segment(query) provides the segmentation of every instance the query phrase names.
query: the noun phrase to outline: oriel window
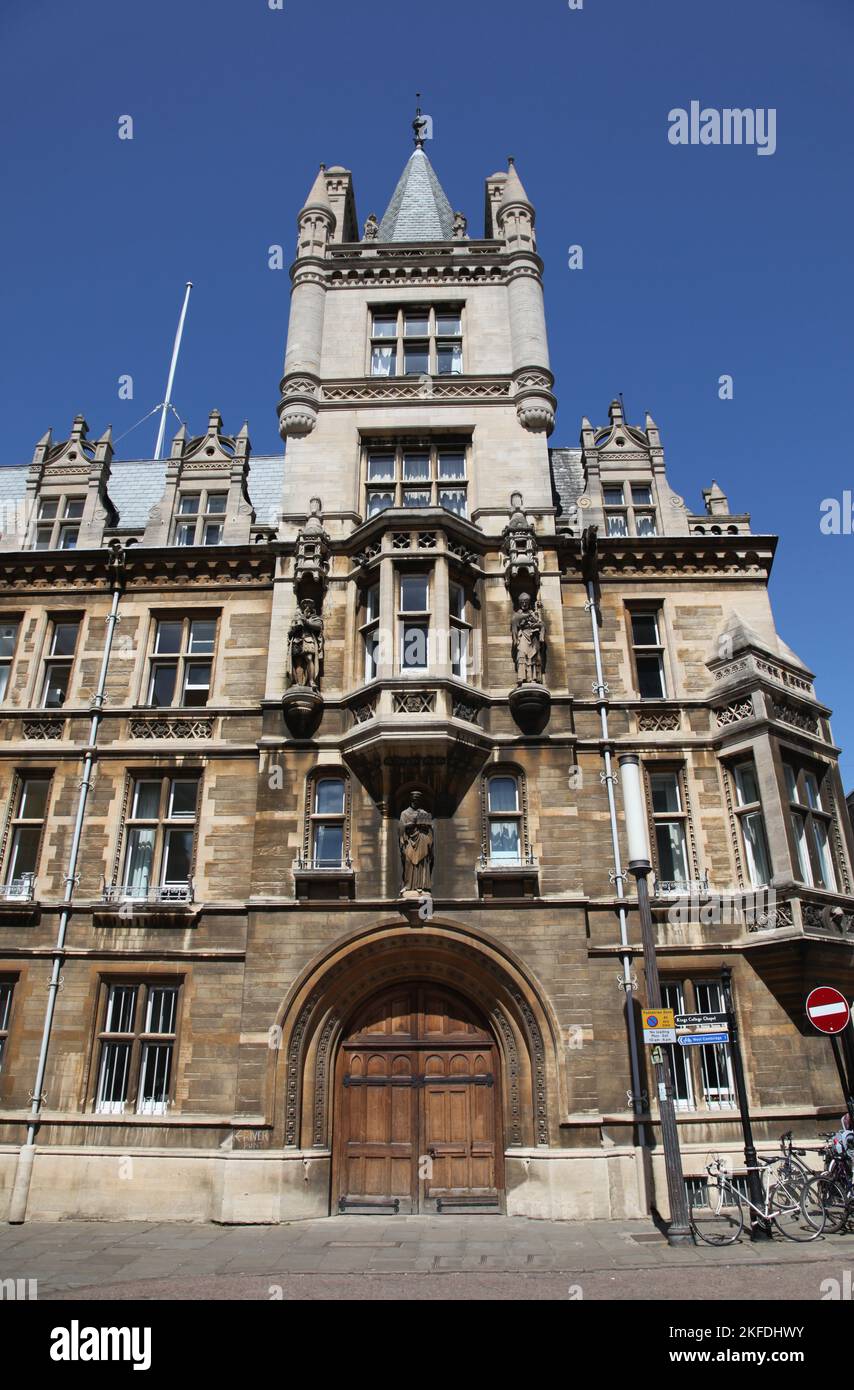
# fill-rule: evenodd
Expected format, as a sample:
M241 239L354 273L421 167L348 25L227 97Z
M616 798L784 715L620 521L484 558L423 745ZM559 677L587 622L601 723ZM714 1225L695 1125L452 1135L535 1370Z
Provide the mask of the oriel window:
M757 888L769 885L771 877L770 858L755 764L752 758L734 765L732 770L736 794L736 817L738 821L747 875L752 887Z
M450 628L449 634L451 667L452 674L462 680L467 680L470 672L470 651L472 627L468 617L468 601L465 589L461 584L451 581L449 589L449 606Z
M364 592L362 610L363 620L360 628L364 651L364 680L369 681L375 679L379 671L380 637L380 584L374 584Z
M794 841L799 878L805 884L836 891L837 879L830 839L832 820L829 797L825 805L825 796L817 773L809 768L785 762L784 769L789 805L790 822Z
M400 669L402 673L414 673L426 671L429 666L430 591L430 575L426 573L414 573L403 571L399 575L399 597Z

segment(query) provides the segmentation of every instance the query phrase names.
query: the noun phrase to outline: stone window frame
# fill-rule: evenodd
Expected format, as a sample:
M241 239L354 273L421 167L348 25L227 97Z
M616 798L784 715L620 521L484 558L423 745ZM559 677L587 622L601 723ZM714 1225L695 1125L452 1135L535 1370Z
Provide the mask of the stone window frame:
M367 307L368 315L365 375L373 380L416 378L422 375L449 377L463 375L465 368L464 344L466 335L465 302L440 301L423 304L415 302L381 303L369 303ZM405 353L407 345L427 347L427 366L425 371L405 372ZM460 350L459 371L445 372L439 371L438 354L441 346L458 346ZM386 373L374 371L374 351L394 345L393 371ZM413 316L427 314L427 334L407 335L405 329L405 317L408 313ZM459 317L460 327L458 333L438 332L438 319L442 314ZM395 334L381 334L376 332L376 320L381 319L389 320L395 318Z
M349 773L343 765L334 763L313 768L306 775L304 796L302 852L298 867L303 869L316 867L313 854L315 825L320 821L340 820L343 826L342 845L342 864L338 867L350 869L352 862L352 781ZM344 781L343 811L340 815L326 814L315 812L317 784L324 780ZM335 869L335 865L328 865L328 869Z
M75 550L84 517L87 491L63 490L59 492L39 495L36 502L29 548L35 550ZM73 546L61 544L64 532L73 533L75 542ZM43 512L44 505L51 506L56 502L55 514L51 517L44 517ZM75 515L68 515L69 505L79 505L79 512ZM38 544L47 535L47 544Z
M415 518L428 509L441 510L462 520L469 520L471 513L472 434L393 435L386 437L364 437L361 446L361 462L362 490L365 501L365 519L369 520L388 510L397 509L406 511L410 517ZM405 477L405 455L417 455L428 454L428 475L424 480ZM463 474L457 478L441 478L440 456L443 452L449 455L463 455ZM384 480L371 479L371 458L393 456L393 478ZM463 512L443 507L440 499L443 486L445 491L463 493ZM420 493L429 494L424 506L406 505L405 494ZM383 495L392 498L387 505L371 512L371 497Z
M164 974L162 966L158 965L151 971L134 972L126 966L100 973L97 980L90 1067L87 1088L88 1111L93 1114L149 1115L162 1117L174 1112L174 1107L187 979L187 972ZM171 1046L171 1062L165 1109L161 1110L139 1110L139 1093L142 1051L146 1044L169 1042ZM130 1042L127 1094L121 1111L100 1110L99 1105L105 1041ZM147 1017L151 991L160 988L175 990L176 995L174 1031L167 1033L148 1033L143 1025ZM107 1030L108 1011L113 989L122 987L135 989L133 1029L123 1032Z
M178 548L186 548L222 545L227 517L229 490L228 484L217 481L190 486L179 486L175 494L171 545ZM198 496L199 506L195 513L180 513L183 499ZM194 539L188 543L177 540L181 527L188 527L194 523ZM208 527L214 525L221 527L217 541L202 540ZM209 505L211 497L222 498L224 503L222 511L211 511Z
M656 882L656 893L660 882L671 882L661 878L656 831L656 814L653 810L651 775L658 773L672 773L676 775L682 810L678 814L684 825L686 865L690 875L693 871L693 879L687 880L687 885L704 882L700 873L695 819L689 785L687 759L677 756L642 757L641 764L643 771L642 779L648 820L651 861ZM661 819L665 818L665 813L658 813Z
M126 886L122 873L127 857L127 827L136 823L131 814L135 786L138 781L160 781L164 784L172 780L184 781L197 780L197 796L193 827L194 833L191 847L189 885L193 884L197 862L204 797L204 766L200 764L185 765L168 765L159 763L154 765L142 765L128 768L125 773L120 816L112 865L112 888L120 892ZM157 833L155 841L155 859L159 873L150 875L150 887L161 887L163 860L163 834L164 816L157 820ZM161 786L160 809L164 804L165 792Z
M379 569L375 569L357 593L358 627L360 642L360 662L356 677L358 684L370 682L377 679L379 675L382 642L381 629L381 585ZM372 610L371 599L375 594L375 610Z
M780 763L778 775L781 799L785 814L785 826L793 877L802 886L832 893L841 893L840 883L845 879L839 853L841 847L837 836L838 812L834 790L831 765L809 756L789 746L778 745ZM819 883L816 873L818 855L815 834L816 823L823 826L826 838L826 847L834 882L826 884ZM793 822L795 814L803 817L809 878L804 878ZM811 776L816 784L819 806L813 806L806 791L806 775ZM792 800L786 772L787 766L795 773L796 792L805 796L803 800Z
M730 1099L716 1103L709 1103L706 1085L709 1059L705 1058L706 1046L680 1047L676 1044L667 1044L670 1056L675 1106L680 1113L696 1114L734 1114L739 1111L732 1067L730 1044L711 1044L714 1066L718 1067L723 1052L727 1081L726 1089ZM697 986L715 986L720 989L720 975L708 974L700 968L687 974L681 971L663 969L660 982L663 1008L678 1003L671 992L678 990L685 1012L707 1012L705 1000L701 1009L697 996ZM687 1080L689 1093L686 1099L679 1098L682 1076ZM684 1066L674 1067L674 1058L681 1058Z
M419 679L428 675L436 660L437 652L436 629L436 565L420 564L416 567L395 565L394 576L394 624L395 630L394 659L396 674L401 677ZM427 605L425 609L403 609L403 583L405 579L424 578L427 588ZM404 666L404 655L407 631L413 632L426 631L426 645L424 665Z
M84 612L75 610L52 610L47 613L47 620L43 636L41 659L35 666L37 685L31 696L34 706L45 709L63 708L68 700L68 694L71 688L75 664L80 650L81 634L86 616ZM64 697L58 705L47 705L48 689L48 673L51 668L60 666L68 669ZM70 626L76 623L77 629L73 652L69 655L56 655L52 649L56 640L57 627Z
M158 606L149 611L149 628L146 640L145 655L137 693L136 709L186 709L191 711L209 708L216 685L223 611L221 606L183 608L179 609ZM212 651L209 655L210 668L210 683L208 689L208 699L205 704L189 705L182 702L187 666L194 659L189 650L190 625L195 621L214 621L215 627ZM155 649L160 622L182 622L182 637L181 652L174 656L177 668L172 704L165 706L151 705L149 698L152 688L154 667L158 664L158 654ZM205 654L199 654L197 664L204 664ZM163 654L172 660L174 654Z
M767 814L762 798L756 755L752 745L737 752L733 751L721 760L721 769L726 783L727 805L730 818L734 850L736 855L736 868L740 887L748 887L753 891L770 886L774 876L774 868L768 831ZM749 859L745 841L743 820L758 813L761 817L768 868L768 884L749 884ZM759 794L759 801L740 804L736 768L751 762Z
M516 782L518 811L514 814L518 817L520 828L520 867L533 862L529 823L529 802L526 770L517 764L508 762L492 763L482 773L480 779L481 849L481 865L490 864L490 820L493 814L489 809L489 781L498 777L511 778ZM494 817L508 819L507 815L495 812Z
M44 770L41 766L32 768L15 768L12 779L4 822L2 840L0 844L0 863L2 863L2 883L6 886L10 881L12 845L17 824L22 823L17 813L25 783L29 780L47 781L48 785L45 803L45 813L41 820L41 828L35 856L34 885L37 877L45 840L45 831L50 815L54 778L54 769Z
M0 683L2 683L2 673L5 672L5 683L0 694L0 703L6 703L12 685L12 670L18 654L18 650L23 624L23 614L9 613L4 615L0 625L0 634L2 629L14 627L15 631L10 656L0 656Z
M20 978L18 974L6 971L0 972L0 1074L2 1074L4 1061L8 1048L8 1042L11 1031L14 1014L16 989Z
M675 699L675 682L668 658L669 634L666 623L665 604L663 599L650 598L626 601L625 606L626 630L633 682L633 699L644 701ZM662 694L653 696L641 695L637 658L638 652L645 655L657 652L660 665ZM634 636L633 619L635 615L651 615L655 617L658 643L637 645Z
M611 479L606 476L600 478L603 513L605 520L605 538L616 539L655 537L659 536L658 523L658 511L652 477L648 480L634 479ZM650 493L650 501L646 503L635 501L634 488L644 488ZM606 490L618 488L621 494L619 502L610 503L605 500ZM623 518L626 531L613 531L609 530L611 519ZM643 519L652 520L652 530L641 530L638 523Z

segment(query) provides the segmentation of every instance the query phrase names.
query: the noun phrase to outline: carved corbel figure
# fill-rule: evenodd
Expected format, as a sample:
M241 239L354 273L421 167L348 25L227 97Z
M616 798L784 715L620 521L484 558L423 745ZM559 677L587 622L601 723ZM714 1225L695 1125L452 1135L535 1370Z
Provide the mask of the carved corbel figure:
M512 654L517 677L517 685L533 682L542 685L543 677L545 650L544 621L538 604L534 603L529 593L524 592L519 595L518 605L511 621Z
M322 667L324 648L324 625L322 617L316 610L314 600L306 598L301 601L289 628L287 665L289 678L292 685L318 691Z

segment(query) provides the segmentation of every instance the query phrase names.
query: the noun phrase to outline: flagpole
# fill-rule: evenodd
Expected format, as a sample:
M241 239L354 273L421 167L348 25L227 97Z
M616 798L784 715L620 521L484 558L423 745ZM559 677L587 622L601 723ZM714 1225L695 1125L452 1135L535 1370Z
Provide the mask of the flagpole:
M190 293L192 286L192 282L186 282L185 294L174 343L166 388L165 397L161 407L161 414L154 456L155 460L160 460L164 440L167 412L171 405L171 396Z

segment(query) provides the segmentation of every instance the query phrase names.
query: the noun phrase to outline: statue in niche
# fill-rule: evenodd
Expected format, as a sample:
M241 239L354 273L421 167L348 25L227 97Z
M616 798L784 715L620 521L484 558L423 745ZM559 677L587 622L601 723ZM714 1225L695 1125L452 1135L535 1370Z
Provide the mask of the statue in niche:
M422 895L431 891L434 859L434 833L432 816L423 806L421 793L415 791L411 794L409 806L404 809L399 822L399 841L402 869L401 895L411 894Z
M518 606L511 620L512 654L517 676L517 685L532 682L542 684L545 646L543 617L528 592L521 592L518 601Z
M317 611L313 599L305 598L300 603L288 631L288 671L293 685L318 690L319 675L323 657L323 619Z
M363 235L363 240L367 242L377 241L379 233L379 223L375 214L370 213L365 223Z

